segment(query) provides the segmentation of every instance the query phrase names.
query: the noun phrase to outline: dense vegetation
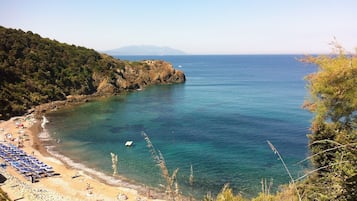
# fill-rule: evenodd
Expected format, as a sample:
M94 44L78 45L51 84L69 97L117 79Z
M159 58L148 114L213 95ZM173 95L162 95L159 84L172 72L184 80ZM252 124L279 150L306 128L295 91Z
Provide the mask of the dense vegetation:
M64 44L48 39L41 38L38 34L0 27L0 83L1 89L0 93L1 109L1 113L5 118L13 115L22 114L25 110L30 108L35 105L55 100L64 100L68 94L92 94L96 89L93 85L92 74L95 71L108 70L108 66L113 65L110 60L103 59L101 55L92 50L77 46Z
M0 119L6 119L12 116L22 114L33 106L57 100L65 100L68 95L86 95L98 92L98 86L102 89L107 87L103 87L103 81L110 84L115 88L116 92L138 88L143 84L147 85L152 84L175 81L179 82L184 81L184 74L175 75L178 71L172 70L162 76L162 69L167 71L168 67L162 68L166 63L131 62L119 60L109 56L100 54L93 50L73 45L69 45L45 38L31 32L26 32L19 30L5 28L0 26ZM161 72L162 77L152 78ZM149 83L154 81L159 80L155 83Z
M311 127L311 134L309 134L311 156L311 160L315 169L314 173L308 178L305 184L304 192L308 200L357 200L357 97L357 56L346 55L344 49L335 43L336 56L323 56L306 58L305 61L319 65L319 72L307 76L308 85L311 96L311 99L305 103L305 107L315 114Z

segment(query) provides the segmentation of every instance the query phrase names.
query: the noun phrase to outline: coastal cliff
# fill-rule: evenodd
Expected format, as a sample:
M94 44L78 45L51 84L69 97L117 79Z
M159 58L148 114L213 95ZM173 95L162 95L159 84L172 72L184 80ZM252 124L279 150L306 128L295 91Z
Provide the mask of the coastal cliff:
M42 37L29 31L25 32L21 30L11 29L0 27L0 119L7 119L12 116L17 115L22 115L35 106L55 101L73 101L73 97L78 97L99 96L117 94L122 92L142 89L148 86L158 84L163 84L180 83L185 82L185 76L183 72L175 69L170 63L163 61L156 61L150 60L133 62L120 60L107 55L98 53L94 50L58 42L58 41Z
M124 66L118 67L119 66L114 67L112 72L110 76L104 75L100 73L94 73L93 78L95 82L97 87L96 94L115 94L124 91L136 90L140 90L148 86L157 84L180 83L185 82L185 76L183 72L173 68L172 64L164 61L156 60L143 60L145 61L124 62Z

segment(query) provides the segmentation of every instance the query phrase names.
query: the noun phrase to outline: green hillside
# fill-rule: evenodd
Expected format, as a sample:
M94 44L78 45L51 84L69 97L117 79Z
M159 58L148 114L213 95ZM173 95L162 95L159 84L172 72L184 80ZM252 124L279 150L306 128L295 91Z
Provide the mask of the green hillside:
M140 88L153 84L183 82L185 78L183 73L172 68L171 65L165 62L134 62L122 61L114 58L107 55L103 55L91 49L57 42L33 33L20 30L4 28L0 26L0 115L0 119L6 119L12 116L24 114L29 109L36 105L57 100L65 100L67 95L86 95L105 92L110 93L118 93L122 91ZM155 77L155 75L166 72L165 76Z

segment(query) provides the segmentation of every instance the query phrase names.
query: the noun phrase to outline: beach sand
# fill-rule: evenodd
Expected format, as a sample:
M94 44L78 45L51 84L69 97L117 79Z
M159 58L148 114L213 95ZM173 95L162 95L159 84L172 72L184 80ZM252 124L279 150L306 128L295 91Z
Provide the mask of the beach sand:
M8 180L0 186L8 195L13 200L45 200L51 201L58 200L88 200L92 201L103 200L155 200L140 194L137 190L126 186L109 185L91 176L85 172L68 166L58 159L49 154L39 139L38 134L42 132L41 124L41 120L34 119L32 116L24 116L20 117L15 117L7 121L0 122L0 142L6 144L11 143L18 146L20 137L23 145L22 149L29 155L33 155L41 161L48 165L53 167L54 171L60 174L51 177L39 178L39 182L33 183L18 173L15 169L8 165L5 169L0 168L0 173L4 175ZM0 163L4 162L0 157ZM11 140L9 137L9 132L11 135Z

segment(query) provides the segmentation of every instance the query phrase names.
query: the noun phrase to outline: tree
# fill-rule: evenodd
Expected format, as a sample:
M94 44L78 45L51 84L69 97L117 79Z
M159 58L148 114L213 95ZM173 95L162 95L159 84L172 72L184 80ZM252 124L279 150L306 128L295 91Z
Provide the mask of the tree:
M308 136L310 141L309 145L312 155L311 157L314 168L317 170L307 181L308 186L305 190L309 200L357 200L357 116L357 58L356 54L350 55L345 53L345 50L336 42L332 42L336 54L313 57L307 57L302 61L316 64L319 68L317 72L309 75L306 78L310 95L309 100L305 102L304 107L315 114L311 126L311 132Z

